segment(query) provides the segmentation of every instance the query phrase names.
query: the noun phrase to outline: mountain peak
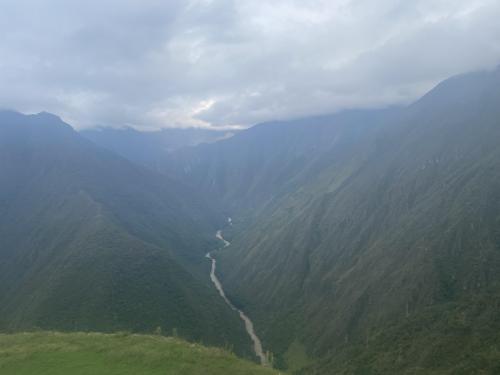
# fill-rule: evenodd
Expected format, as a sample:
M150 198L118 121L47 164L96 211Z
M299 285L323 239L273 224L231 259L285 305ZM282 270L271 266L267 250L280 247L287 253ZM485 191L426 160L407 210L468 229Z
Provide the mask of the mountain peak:
M58 116L52 113L44 111L32 115L30 116L36 117L40 119L44 119L56 121L63 122L61 118Z
M20 134L24 133L37 134L42 134L52 138L57 135L67 135L73 133L77 134L70 125L66 123L59 117L53 114L46 112L41 112L37 114L32 114L28 115L18 112L10 110L0 111L0 127L4 132L6 131L12 134Z

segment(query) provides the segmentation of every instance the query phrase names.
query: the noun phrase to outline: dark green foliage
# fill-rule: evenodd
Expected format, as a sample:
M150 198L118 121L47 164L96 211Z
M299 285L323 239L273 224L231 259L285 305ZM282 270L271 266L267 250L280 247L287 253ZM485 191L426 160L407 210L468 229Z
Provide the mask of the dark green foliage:
M322 123L302 121L298 123L262 126L240 134L221 144L207 145L179 155L177 159L187 181L191 179L206 192L215 196L234 219L232 246L219 255L221 276L231 294L254 320L265 347L277 354L277 362L286 366L285 355L293 343L305 344L309 356L321 360L312 368L318 373L390 374L395 373L468 373L493 371L498 360L495 347L500 343L496 333L486 334L486 330L495 327L496 296L500 291L500 250L498 225L500 216L500 70L457 77L444 82L419 101L405 109L383 112L347 113L329 117ZM456 326L456 312L469 310L466 327ZM488 314L478 313L483 305Z
M15 129L27 119L8 112L0 138L0 207L5 214L0 218L0 323L6 330L39 326L48 328L155 331L168 332L220 344L224 340L249 349L236 316L230 313L208 283L204 253L214 245L208 238L223 220L211 210L215 207L232 218L234 225L225 232L233 245L217 253L219 273L229 297L252 318L265 347L273 352L276 365L306 374L446 374L495 373L499 371L500 211L500 70L450 78L410 107L380 111L351 111L331 116L257 126L222 142L177 151L159 169L166 174L162 177L108 153L77 137L72 130L45 114L36 118L37 124L45 124L42 132L31 123L20 133Z
M168 333L175 329L183 337L221 346L232 346L238 353L249 354L250 345L237 315L225 306L211 286L208 279L209 265L203 256L213 243L211 237L214 230L210 223L218 220L186 187L133 164L95 146L80 136L55 116L45 114L26 116L11 112L2 112L0 116L0 225L0 329L11 331L40 328L47 329L152 332L159 326Z
M393 109L377 111L356 111L343 113L336 115L298 120L288 123L275 122L257 125L225 141L202 145L195 148L185 148L171 155L169 164L163 168L170 174L178 176L194 186L201 188L199 193L211 200L221 201L222 207L238 215L250 215L255 216L262 203L271 203L282 195L291 193L299 189L312 178L317 178L319 173L334 160L335 155L346 151L360 135L371 134L383 118L393 118L400 110ZM343 126L331 127L334 122L340 122ZM332 151L331 144L336 143L337 147Z
M384 374L388 373L413 374L495 374L499 371L500 353L497 346L500 341L500 317L498 313L499 295L485 293L480 296L475 296L455 302L435 305L424 309L418 314L410 316L406 319L390 323L372 330L369 338L362 343L356 343L339 349L334 355L326 356L318 362L304 369L299 373L308 374L322 374L328 371L337 374Z

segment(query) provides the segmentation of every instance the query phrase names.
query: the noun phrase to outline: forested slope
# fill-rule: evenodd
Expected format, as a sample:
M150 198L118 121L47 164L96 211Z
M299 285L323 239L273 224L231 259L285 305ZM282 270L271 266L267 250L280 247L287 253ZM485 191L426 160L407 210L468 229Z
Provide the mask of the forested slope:
M228 204L223 207L234 216L235 227L230 230L233 245L220 256L222 278L231 296L254 318L265 345L276 352L279 365L300 367L308 362L307 357L324 359L304 372L375 373L424 371L492 371L496 355L490 352L493 343L498 343L496 311L500 289L500 244L498 226L500 219L500 70L451 77L408 108L385 112L380 116L356 118L355 123L344 120L357 113L332 116L325 125L304 121L299 125L304 135L295 143L287 141L298 132L294 124L250 130L222 143L197 148L187 165L185 175ZM231 159L225 156L230 148L244 150L243 155ZM214 166L204 172L192 173L195 163ZM291 363L299 355L302 363Z
M96 146L81 137L69 126L53 115L45 114L26 116L13 112L1 112L0 118L0 329L12 331L37 328L67 330L96 330L108 332L119 330L151 332L160 326L166 333L176 332L180 336L222 346L234 346L239 353L249 353L250 344L236 314L226 307L211 286L207 277L209 265L203 256L213 245L211 238L217 221L216 216L184 186L136 165Z

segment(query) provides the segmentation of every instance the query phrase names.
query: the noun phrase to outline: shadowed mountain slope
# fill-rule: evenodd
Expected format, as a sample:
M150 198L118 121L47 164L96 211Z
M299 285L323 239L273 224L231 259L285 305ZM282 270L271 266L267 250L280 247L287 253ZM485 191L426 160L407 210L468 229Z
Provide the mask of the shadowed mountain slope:
M184 186L156 174L96 146L80 136L69 126L53 115L45 114L26 116L13 112L1 112L0 117L0 293L0 327L4 330L41 328L67 330L96 330L105 331L126 330L150 332L160 326L167 334L174 330L181 336L213 344L232 346L240 353L249 353L250 344L236 314L226 307L211 286L207 277L209 266L203 256L213 245L211 238L217 217Z
M489 348L499 343L496 313L500 292L500 244L498 228L500 211L500 70L457 76L442 83L420 100L407 108L384 112L345 113L331 117L323 126L314 121L253 128L229 140L183 152L177 159L183 178L219 199L236 224L228 233L232 246L220 254L221 277L229 294L254 319L265 346L276 352L278 364L294 369L309 365L309 358L322 359L314 366L308 367L303 373L446 373L492 371L498 358Z

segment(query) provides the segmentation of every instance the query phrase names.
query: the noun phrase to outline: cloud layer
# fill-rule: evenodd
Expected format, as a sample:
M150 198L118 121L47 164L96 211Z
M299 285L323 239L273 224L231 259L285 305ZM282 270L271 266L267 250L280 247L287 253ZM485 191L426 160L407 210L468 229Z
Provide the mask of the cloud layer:
M168 0L89 0L78 2L63 0L3 0L0 15L0 106L30 112L45 110L57 113L79 128L98 125L129 126L146 129L176 126L221 127L246 126L262 121L326 113L353 107L374 107L410 102L439 81L453 74L496 66L500 62L500 2L496 0L319 0L300 1L296 0Z

